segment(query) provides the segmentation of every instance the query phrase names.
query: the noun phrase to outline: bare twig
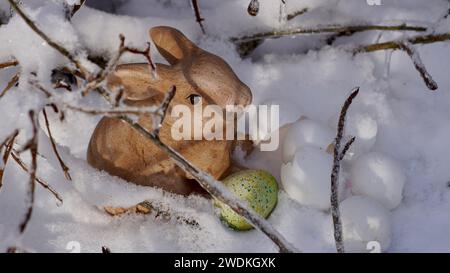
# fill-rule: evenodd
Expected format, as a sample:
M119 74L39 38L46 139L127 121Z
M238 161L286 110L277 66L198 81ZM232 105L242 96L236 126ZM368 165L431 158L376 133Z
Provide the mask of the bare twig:
M144 201L136 206L129 208L105 207L104 209L109 215L114 216L120 216L127 213L149 214L153 214L156 219L161 219L165 221L170 221L168 220L174 219L178 222L197 228L201 225L194 219L188 218L182 215L175 214L171 211L167 209L162 207L162 206L149 201Z
M288 21L291 20L308 12L309 9L308 8L304 8L300 10L299 10L287 15L287 19Z
M9 67L16 66L20 63L16 60L10 60L12 61L3 62L5 63L0 63L0 69L8 68Z
M194 11L197 23L198 23L201 29L203 34L206 34L205 29L202 22L205 20L201 15L198 3L198 0L191 0L192 7Z
M159 135L160 130L162 127L163 122L165 119L167 112L168 108L176 93L176 86L172 86L169 92L167 93L163 102L156 112L156 115L160 118L157 122L154 127L154 133L155 135Z
M35 22L31 19L14 0L7 0L10 4L17 12L31 29L43 39L46 43L68 59L75 64L82 74L86 75L90 74L87 69L83 66L81 62L76 56L71 53L63 46L54 41L37 26ZM87 75L86 78L90 78Z
M33 86L38 90L41 92L48 98L52 97L52 93L50 92L44 87L35 79L30 79L29 82L29 84Z
M61 105L64 109L69 109L78 112L84 113L90 115L104 115L112 117L116 117L126 115L130 115L139 116L143 114L155 114L157 110L153 110L150 106L143 109L139 107L126 107L124 108L116 107L112 109L95 109L85 108L77 106L62 102ZM51 98L52 94L36 80L30 80L30 84L38 90L45 94L47 98ZM57 112L59 111L59 107L54 103L48 104ZM62 118L64 115L62 111ZM107 102L111 103L108 99Z
M46 182L42 179L36 176L35 181L41 186L45 189L49 191L60 203L63 203L63 200L59 193L51 186ZM11 156L14 160L22 169L24 171L28 173L29 173L29 169L27 165L21 160L18 154L19 153L14 152L10 154L12 155Z
M105 69L96 77L87 83L86 88L82 91L82 95L85 96L87 95L89 91L100 88L102 84L110 74L114 72L119 62L121 57L127 52L138 55L142 55L146 58L149 65L149 74L155 78L156 76L156 67L152 60L150 51L151 49L150 43L147 44L147 48L143 50L138 50L140 49L130 47L125 45L125 38L122 34L118 37L120 38L120 43L119 48L117 52L111 59L108 63Z
M355 141L356 139L356 137L352 137L346 144L344 147L344 148L341 153L341 155L339 159L341 161L342 161L349 150Z
M19 132L18 130L14 130L14 132L10 134L10 135L6 137L4 141L1 143L0 144L0 151L9 143L11 138L15 138L18 134Z
M2 167L1 166L2 164L5 168L6 167L11 151L13 147L14 142L16 138L19 133L18 130L15 130L13 134L6 139L5 142L0 145L0 154L4 146L5 148L6 146L3 156L3 163L0 163L0 188L3 186L3 180L4 168Z
M46 128L49 136L53 151L56 156L63 171L66 179L70 181L72 180L69 167L65 164L60 155L57 149L56 144L51 132L50 125L47 114L47 113L44 107L43 112Z
M8 142L5 146L6 146L5 152L3 156L3 164L6 165L8 161L8 159L13 148L14 142L18 134L18 131L16 131L16 133L12 136L10 138Z
M86 1L87 0L80 0L79 4L75 4L72 8L70 16L72 17L82 8Z
M450 33L444 33L442 34L434 34L419 36L412 37L405 40L396 40L380 43L360 46L352 50L353 54L363 53L367 53L379 51L384 50L397 50L402 49L401 44L405 42L415 45L416 44L429 44L439 42L450 41Z
M359 87L352 92L352 93L346 101L341 111L338 125L337 134L335 141L333 166L331 176L331 209L333 220L334 232L334 236L336 244L336 248L338 253L344 253L345 251L342 232L342 225L340 217L339 204L338 194L339 182L340 163L343 158L355 139L354 137L347 143L341 152L341 142L344 135L345 123L347 112L354 99L359 93Z
M68 104L63 104L64 107L71 110L78 112L81 112L86 114L95 116L98 115L104 115L110 117L117 117L125 115L130 115L139 116L143 114L153 114L156 112L151 109L147 110L138 109L134 110L135 108L128 107L124 109L119 108L111 109L112 110L107 109L103 110L104 109L93 109L83 108L81 107Z
M32 139L28 142L30 143L29 148L31 155L31 168L29 172L30 175L28 193L28 198L27 202L28 204L28 208L24 218L19 227L20 234L23 234L31 218L33 210L35 197L35 185L37 166L38 141L38 121L35 112L31 110L29 113L33 129L33 134Z
M405 40L395 40L387 42L368 45L360 46L352 50L353 54L365 53L369 53L384 50L402 50L406 52L411 58L413 62L415 67L419 72L427 87L431 90L436 90L438 86L426 69L422 62L420 57L417 52L413 49L412 45L419 44L428 44L432 43L450 41L450 33L445 33L441 34L434 34L421 36L417 36L409 38Z
M333 25L315 28L296 28L284 30L277 30L254 34L253 35L231 38L231 41L235 43L241 43L250 41L254 40L267 39L272 39L279 38L285 36L292 36L304 34L311 34L334 33L354 33L368 31L373 31L377 30L382 31L407 31L424 32L428 29L426 27L418 26L411 26L403 24L399 25L394 25L390 26L382 25L355 25L345 26Z
M413 62L416 69L420 74L426 85L429 89L433 91L438 89L438 84L434 81L432 77L428 72L424 65L418 52L414 49L412 45L406 42L400 44L400 48L404 50L410 57Z
M1 98L13 87L18 83L19 79L20 73L18 73L14 75L8 83L7 85L0 94L0 98Z

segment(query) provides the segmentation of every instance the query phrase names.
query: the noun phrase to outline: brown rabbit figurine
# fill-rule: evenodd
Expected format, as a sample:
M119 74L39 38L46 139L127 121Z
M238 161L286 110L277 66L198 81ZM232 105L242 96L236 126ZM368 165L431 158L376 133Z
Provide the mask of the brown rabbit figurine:
M169 112L160 131L160 137L163 143L175 149L196 166L209 173L218 179L232 166L231 159L231 154L236 142L223 140L187 140L175 141L171 135L171 127L176 119L170 116L170 109L174 106L180 104L187 105L192 109L201 99L203 107L213 104L218 105L224 109L226 105L239 105L246 106L251 103L252 97L250 89L240 81L231 68L223 59L198 47L179 31L170 27L161 26L150 29L150 36L162 56L168 61L170 65L156 64L158 77L154 80L150 74L147 64L127 64L118 66L115 72L108 79L108 86L112 88L120 86L124 87L124 102L129 105L136 106L156 105L162 102L165 96L172 86L176 86L176 94L170 105ZM173 193L187 195L200 189L197 183L189 178L187 174L176 166L175 162L149 140L142 136L130 126L117 118L104 117L97 126L92 136L89 146L87 156L88 163L94 167L139 185L158 187ZM139 117L139 124L152 131L152 118L146 115Z

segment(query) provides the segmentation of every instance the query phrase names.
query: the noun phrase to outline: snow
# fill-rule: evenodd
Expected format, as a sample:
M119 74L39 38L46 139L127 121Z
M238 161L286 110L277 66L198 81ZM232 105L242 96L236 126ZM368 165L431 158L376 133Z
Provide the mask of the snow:
M373 198L378 201L389 209L394 209L399 206L403 197L403 189L406 181L406 177L401 168L399 163L389 157L379 153L373 152L362 156L356 159L350 171L351 188L353 193L359 195L365 195Z
M342 217L342 222L345 250L348 252L366 252L371 245L370 242L375 242L375 248L379 248L378 251L384 251L389 248L391 241L391 227L389 211L379 203L368 197L360 196L353 196L343 201L340 206Z
M327 152L316 147L309 146L305 146L298 149L293 160L285 164L281 168L281 181L284 189L289 196L303 205L322 210L326 210L330 209L330 194L331 190L330 175L333 163L333 156L327 153ZM342 180L340 185L343 186Z
M295 185L301 178L291 171L300 168L312 174L312 180L303 180L310 186L317 186L316 199L320 209L298 200L287 185L280 193L278 206L268 220L295 247L306 252L335 252L331 215L325 210L330 172L330 156L323 149L335 128L341 106L353 88L358 85L362 90L349 110L346 135L358 138L342 165L341 185L348 187L340 198L346 199L341 206L347 250L367 252L365 241L378 240L385 251L392 252L450 252L449 228L450 190L447 185L450 180L450 122L449 63L450 43L438 43L415 47L428 71L440 88L434 92L429 91L405 52L380 52L353 56L343 49L349 46L387 41L417 34L396 32L366 32L338 39L333 47L326 45L326 35L306 35L267 40L248 58L242 59L228 38L270 30L274 27L312 27L320 25L360 23L389 24L403 23L432 26L437 33L450 31L450 21L442 18L449 9L449 2L442 0L383 0L383 6L369 6L362 0L287 0L287 13L309 6L309 12L290 21L279 20L279 1L260 0L260 13L254 18L247 14L248 0L219 0L199 1L207 35L203 36L188 1L159 0L87 1L109 12L83 7L69 25L60 11L62 1L24 0L27 11L47 33L70 49L81 49L80 57L87 52L97 55L112 56L119 45L119 34L123 33L129 43L137 47L146 47L149 27L168 24L181 30L201 47L224 58L243 82L252 89L255 104L267 103L280 105L281 144L289 145L289 163L288 179L281 179L283 151L263 152L257 150L247 158L238 158L240 163L253 169L268 169L282 184ZM72 183L65 180L44 130L40 132L38 174L62 195L65 203L61 204L38 185L34 213L24 236L18 236L17 228L24 215L28 176L11 159L7 164L0 193L0 252L14 244L36 252L69 252L65 247L78 241L82 252L99 252L104 245L117 252L274 252L277 248L259 231L236 232L226 228L215 214L210 200L197 196L186 198L165 193L158 189L139 187L91 168L85 161L87 144L99 118L67 110L65 123L49 110L51 126L62 157L71 169ZM0 27L0 62L16 57L19 61L22 76L36 71L38 80L49 88L52 69L68 61L42 41L17 15ZM383 158L391 158L384 168L395 171L388 183L400 183L405 176L404 187L395 186L396 198L381 202L397 205L400 191L404 196L397 208L390 211L369 197L353 196L354 180L347 175L370 152L383 154ZM31 135L28 110L42 108L46 97L32 89L24 76L18 88L14 88L0 99L0 142L16 128L22 129L17 144L24 144ZM150 200L177 215L193 218L199 223L198 227L148 216L130 215L113 218L101 211L102 206L132 206L144 200ZM62 101L98 107L107 107L94 94L84 98L66 92L57 97ZM312 123L320 125L321 135L305 143L297 121L304 116ZM0 69L0 88L4 87L19 68ZM143 62L142 56L126 54L122 62ZM9 6L3 0L0 4L0 14L9 14ZM154 62L166 62L153 50ZM362 224L346 230L347 221ZM20 155L29 166L29 152ZM367 180L364 172L358 176L363 185ZM374 226L366 218L371 217L379 224Z

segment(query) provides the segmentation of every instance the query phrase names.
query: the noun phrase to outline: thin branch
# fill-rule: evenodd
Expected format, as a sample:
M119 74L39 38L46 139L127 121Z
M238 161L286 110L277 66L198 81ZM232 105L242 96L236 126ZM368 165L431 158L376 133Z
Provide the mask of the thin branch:
M60 155L57 149L56 144L51 132L50 125L47 114L47 113L44 107L43 112L46 128L49 136L53 151L56 156L63 171L66 179L70 181L72 180L69 167L65 164Z
M33 210L35 197L35 185L37 166L38 141L38 121L36 115L34 111L30 111L29 114L31 121L33 129L33 135L31 141L30 139L30 144L29 148L31 155L31 168L29 172L30 176L29 180L28 195L27 199L28 207L27 211L24 218L19 227L20 234L23 234L31 218Z
M33 86L41 92L48 98L52 97L52 93L50 92L44 87L35 79L30 79L29 82L29 84Z
M125 115L130 115L139 116L143 114L154 114L155 112L156 111L139 109L133 110L131 110L136 108L130 107L124 108L126 109L116 108L111 110L107 109L103 110L104 109L93 109L83 108L81 107L68 104L63 104L64 107L71 110L78 112L81 112L86 114L95 116L98 115L104 115L110 117L119 117Z
M424 65L418 52L413 48L411 44L404 42L406 43L400 43L400 48L406 52L410 57L413 62L416 69L420 74L423 80L428 88L433 91L438 89L438 85L437 84L433 79L431 75L428 72Z
M342 161L349 150L355 141L356 139L356 137L352 137L346 144L344 147L344 148L341 153L341 155L339 159L341 161Z
M203 34L206 34L205 29L202 22L205 20L201 15L198 3L198 0L191 0L192 7L194 11L197 23L198 23L201 29Z
M145 201L135 206L130 208L126 208L106 207L104 209L109 215L114 216L120 216L127 213L152 214L154 214L155 219L161 219L165 221L170 221L168 220L174 219L178 222L194 227L198 227L201 225L194 219L188 218L182 215L178 215L162 207L161 205L155 204L149 201Z
M167 93L163 102L156 112L156 115L160 118L157 122L154 127L154 134L159 136L160 130L165 119L167 112L168 108L176 93L176 86L172 86L169 92Z
M112 117L116 117L126 115L130 115L139 116L143 114L155 114L157 110L154 110L148 107L143 109L139 107L126 107L124 108L116 107L113 109L91 109L73 105L63 102L61 104L64 108L83 113L90 115L104 115ZM45 94L47 98L51 98L52 94L36 80L30 80L30 84L38 90ZM55 111L58 110L58 106L54 103L51 103L50 106L52 106ZM111 103L108 99L107 102Z
M63 200L59 193L50 185L42 179L36 176L36 177L35 181L39 183L38 184L48 191L61 203L63 203ZM11 152L11 156L14 160L22 169L24 171L28 173L29 173L29 169L27 165L21 160L17 152L13 152L12 154Z
M6 167L10 155L13 147L14 142L16 138L19 133L18 130L15 130L14 133L5 140L5 143L0 146L0 152L2 151L3 147L6 147L5 150L3 157L3 166ZM0 189L3 185L3 180L4 168L0 168Z
M95 78L88 82L82 93L83 97L87 95L89 91L100 88L102 84L111 73L113 73L119 63L121 57L127 52L132 54L143 55L146 59L149 66L149 71L153 78L156 78L156 67L152 60L151 55L151 46L148 42L146 49L140 50L136 48L130 47L125 45L125 39L124 35L120 34L119 38L120 42L119 48L117 52L111 59L108 63L105 69Z
M436 90L438 86L426 69L422 62L419 54L413 49L412 45L419 44L429 44L439 42L450 41L450 33L444 33L442 34L434 34L421 36L417 36L406 39L400 40L395 40L382 43L360 46L352 50L354 55L361 53L370 53L383 50L402 50L406 52L411 58L417 71L419 72L427 87L431 90Z
M46 42L46 43L68 59L75 64L82 74L86 75L90 74L86 68L82 64L80 60L66 49L65 47L55 42L37 26L35 22L31 19L14 0L7 0L10 4L22 18L28 26ZM85 78L89 78L88 76Z
M235 43L241 43L250 41L254 40L267 39L272 39L279 38L285 36L292 36L304 34L312 34L335 33L353 33L378 30L381 31L407 31L424 32L428 29L426 27L418 26L411 26L404 24L399 25L394 25L390 26L382 25L363 25L345 26L333 25L316 28L296 28L284 30L277 30L254 34L253 35L231 38L231 41Z
M71 12L70 17L72 17L82 8L86 1L87 0L80 0L80 3L78 4L73 5Z
M1 98L13 87L19 82L20 77L20 73L18 73L14 75L8 83L7 85L0 94L0 98Z
M299 10L287 15L287 20L289 21L308 12L309 10L308 8L304 8L300 10Z
M338 197L340 164L342 159L345 155L348 150L355 139L353 138L347 143L341 152L341 142L344 135L345 123L347 112L354 99L359 93L359 87L352 92L342 108L339 120L336 139L335 138L334 157L333 166L331 176L331 209L333 221L334 232L334 236L336 244L336 248L338 253L344 253L345 249L343 239L342 229L342 225L340 217L339 205L339 201Z
M11 138L15 138L18 134L19 132L18 130L14 130L13 133L12 132L9 136L8 135L5 139L0 145L0 151L2 150L4 146L8 145L8 142L9 144Z
M405 40L394 40L386 42L360 46L352 50L353 54L364 53L368 53L385 50L397 50L402 49L401 44L405 42L415 45L416 44L429 44L439 42L450 41L450 33L444 33L442 34L434 34L419 36L412 37Z
M5 63L0 63L0 69L8 68L9 67L16 66L20 63L16 60L10 60L12 61L3 62Z

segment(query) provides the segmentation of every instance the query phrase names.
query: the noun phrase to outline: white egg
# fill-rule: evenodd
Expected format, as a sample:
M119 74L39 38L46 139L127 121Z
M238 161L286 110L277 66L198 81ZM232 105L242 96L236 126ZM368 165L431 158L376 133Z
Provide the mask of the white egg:
M344 244L346 252L357 252L384 251L389 248L391 241L391 232L390 213L386 208L376 201L368 197L362 196L353 196L343 201L340 205L341 216Z
M303 205L322 210L328 210L330 206L331 180L331 172L333 161L333 157L324 151L316 147L309 146L305 146L298 149L293 161L282 165L281 172L281 180L284 189L291 198ZM340 183L340 193L344 187L343 183Z
M283 143L283 162L287 163L293 159L296 152L298 148L306 145L310 146L314 146L319 148L325 151L331 143L332 144L336 135L335 131L329 127L321 123L313 121L309 119L303 119L291 125L293 126L289 130Z
M359 195L365 195L371 197L387 207L389 209L394 209L401 203L404 185L406 180L406 176L403 171L399 163L393 159L380 153L372 152L356 159L351 168L350 175L351 188L353 193Z

